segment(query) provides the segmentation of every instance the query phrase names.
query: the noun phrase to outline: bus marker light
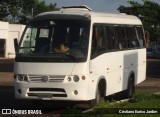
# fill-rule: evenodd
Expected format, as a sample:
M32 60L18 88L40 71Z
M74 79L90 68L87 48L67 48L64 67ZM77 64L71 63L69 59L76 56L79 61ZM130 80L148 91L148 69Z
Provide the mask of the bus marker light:
M82 76L82 80L85 80L87 78L84 76Z
M70 82L71 81L71 77L69 77L66 79Z
M22 90L20 89L18 89L18 94L21 94L22 92Z
M74 94L77 95L78 95L78 91L76 90L74 90Z
M19 82L20 81L23 81L23 75L19 74L17 78Z
M28 78L26 74L24 77L24 81L28 81Z

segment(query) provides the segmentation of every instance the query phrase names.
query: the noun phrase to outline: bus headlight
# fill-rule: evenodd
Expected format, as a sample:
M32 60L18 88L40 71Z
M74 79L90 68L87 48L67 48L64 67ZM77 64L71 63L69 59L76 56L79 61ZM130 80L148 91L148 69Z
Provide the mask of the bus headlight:
M70 83L72 79L73 78L69 77L67 79Z
M26 75L18 74L17 76L17 80L20 81L26 81L27 83L28 79L28 76Z
M23 75L19 74L18 76L17 74L17 80L19 81L23 81Z
M81 79L84 80L87 78L84 76L82 76Z
M24 81L28 81L28 79L27 75L24 75Z
M79 76L75 75L73 78L74 81L77 82L79 81Z

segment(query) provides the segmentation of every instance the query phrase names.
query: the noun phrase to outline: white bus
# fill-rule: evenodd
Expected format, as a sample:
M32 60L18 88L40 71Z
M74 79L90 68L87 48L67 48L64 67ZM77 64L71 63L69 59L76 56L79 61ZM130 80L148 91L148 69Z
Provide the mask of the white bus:
M15 96L17 99L48 100L59 100L82 101L88 101L96 104L103 97L124 91L127 97L132 97L134 91L135 85L145 80L146 76L146 53L144 32L141 21L137 17L124 14L120 14L102 13L94 12L86 6L71 6L69 7L63 7L60 11L47 12L39 14L31 21L27 25L20 42L16 48L16 55L14 67L14 76Z

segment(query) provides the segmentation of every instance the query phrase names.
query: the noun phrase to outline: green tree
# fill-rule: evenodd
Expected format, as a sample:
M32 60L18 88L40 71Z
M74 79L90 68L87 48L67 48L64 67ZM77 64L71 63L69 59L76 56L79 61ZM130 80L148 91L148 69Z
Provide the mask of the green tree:
M3 19L9 15L8 9L8 7L7 3L8 5L8 0L1 0L0 3L0 20L5 20Z
M27 19L28 16L31 12L32 8L34 4L34 0L1 0L0 3L0 18L1 20L5 20L13 23L19 23L19 19L20 20L23 18Z
M18 23L25 24L32 18L38 14L42 12L49 11L53 11L59 9L57 8L56 7L56 3L54 4L49 4L49 5L44 2L46 1L32 0L0 0L0 20L12 22L10 23Z
M139 3L134 1L129 1L127 2L131 5L129 6L122 6L122 5L118 8L119 12L124 13L131 15L134 15L138 17L142 20L144 27L144 29L150 33L150 36L151 40L155 41L159 41L157 40L160 39L160 32L159 34L160 28L160 20L159 22L160 16L160 5L157 3L152 1L146 0L142 0L142 4Z
M26 22L32 18L32 10L34 6L34 0L21 0L22 2L20 4L21 9L19 14L18 15L18 23L24 24L28 23Z
M21 10L21 2L23 1L19 0L11 0L9 1L8 2L8 10L10 14L9 15L8 19L10 19L10 21L14 23L18 22L18 18Z
M48 6L45 2L46 1L43 1L39 2L38 0L34 0L33 14L33 17L40 13L50 11L54 11L59 9L57 8L56 7L57 4L56 3L54 4L50 3Z

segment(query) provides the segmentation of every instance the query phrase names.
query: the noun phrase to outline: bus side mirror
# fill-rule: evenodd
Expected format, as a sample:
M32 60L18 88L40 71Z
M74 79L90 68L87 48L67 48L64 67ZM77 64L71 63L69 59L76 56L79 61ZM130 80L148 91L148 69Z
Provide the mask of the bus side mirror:
M18 44L18 39L16 38L14 38L14 46L15 52L17 52Z

